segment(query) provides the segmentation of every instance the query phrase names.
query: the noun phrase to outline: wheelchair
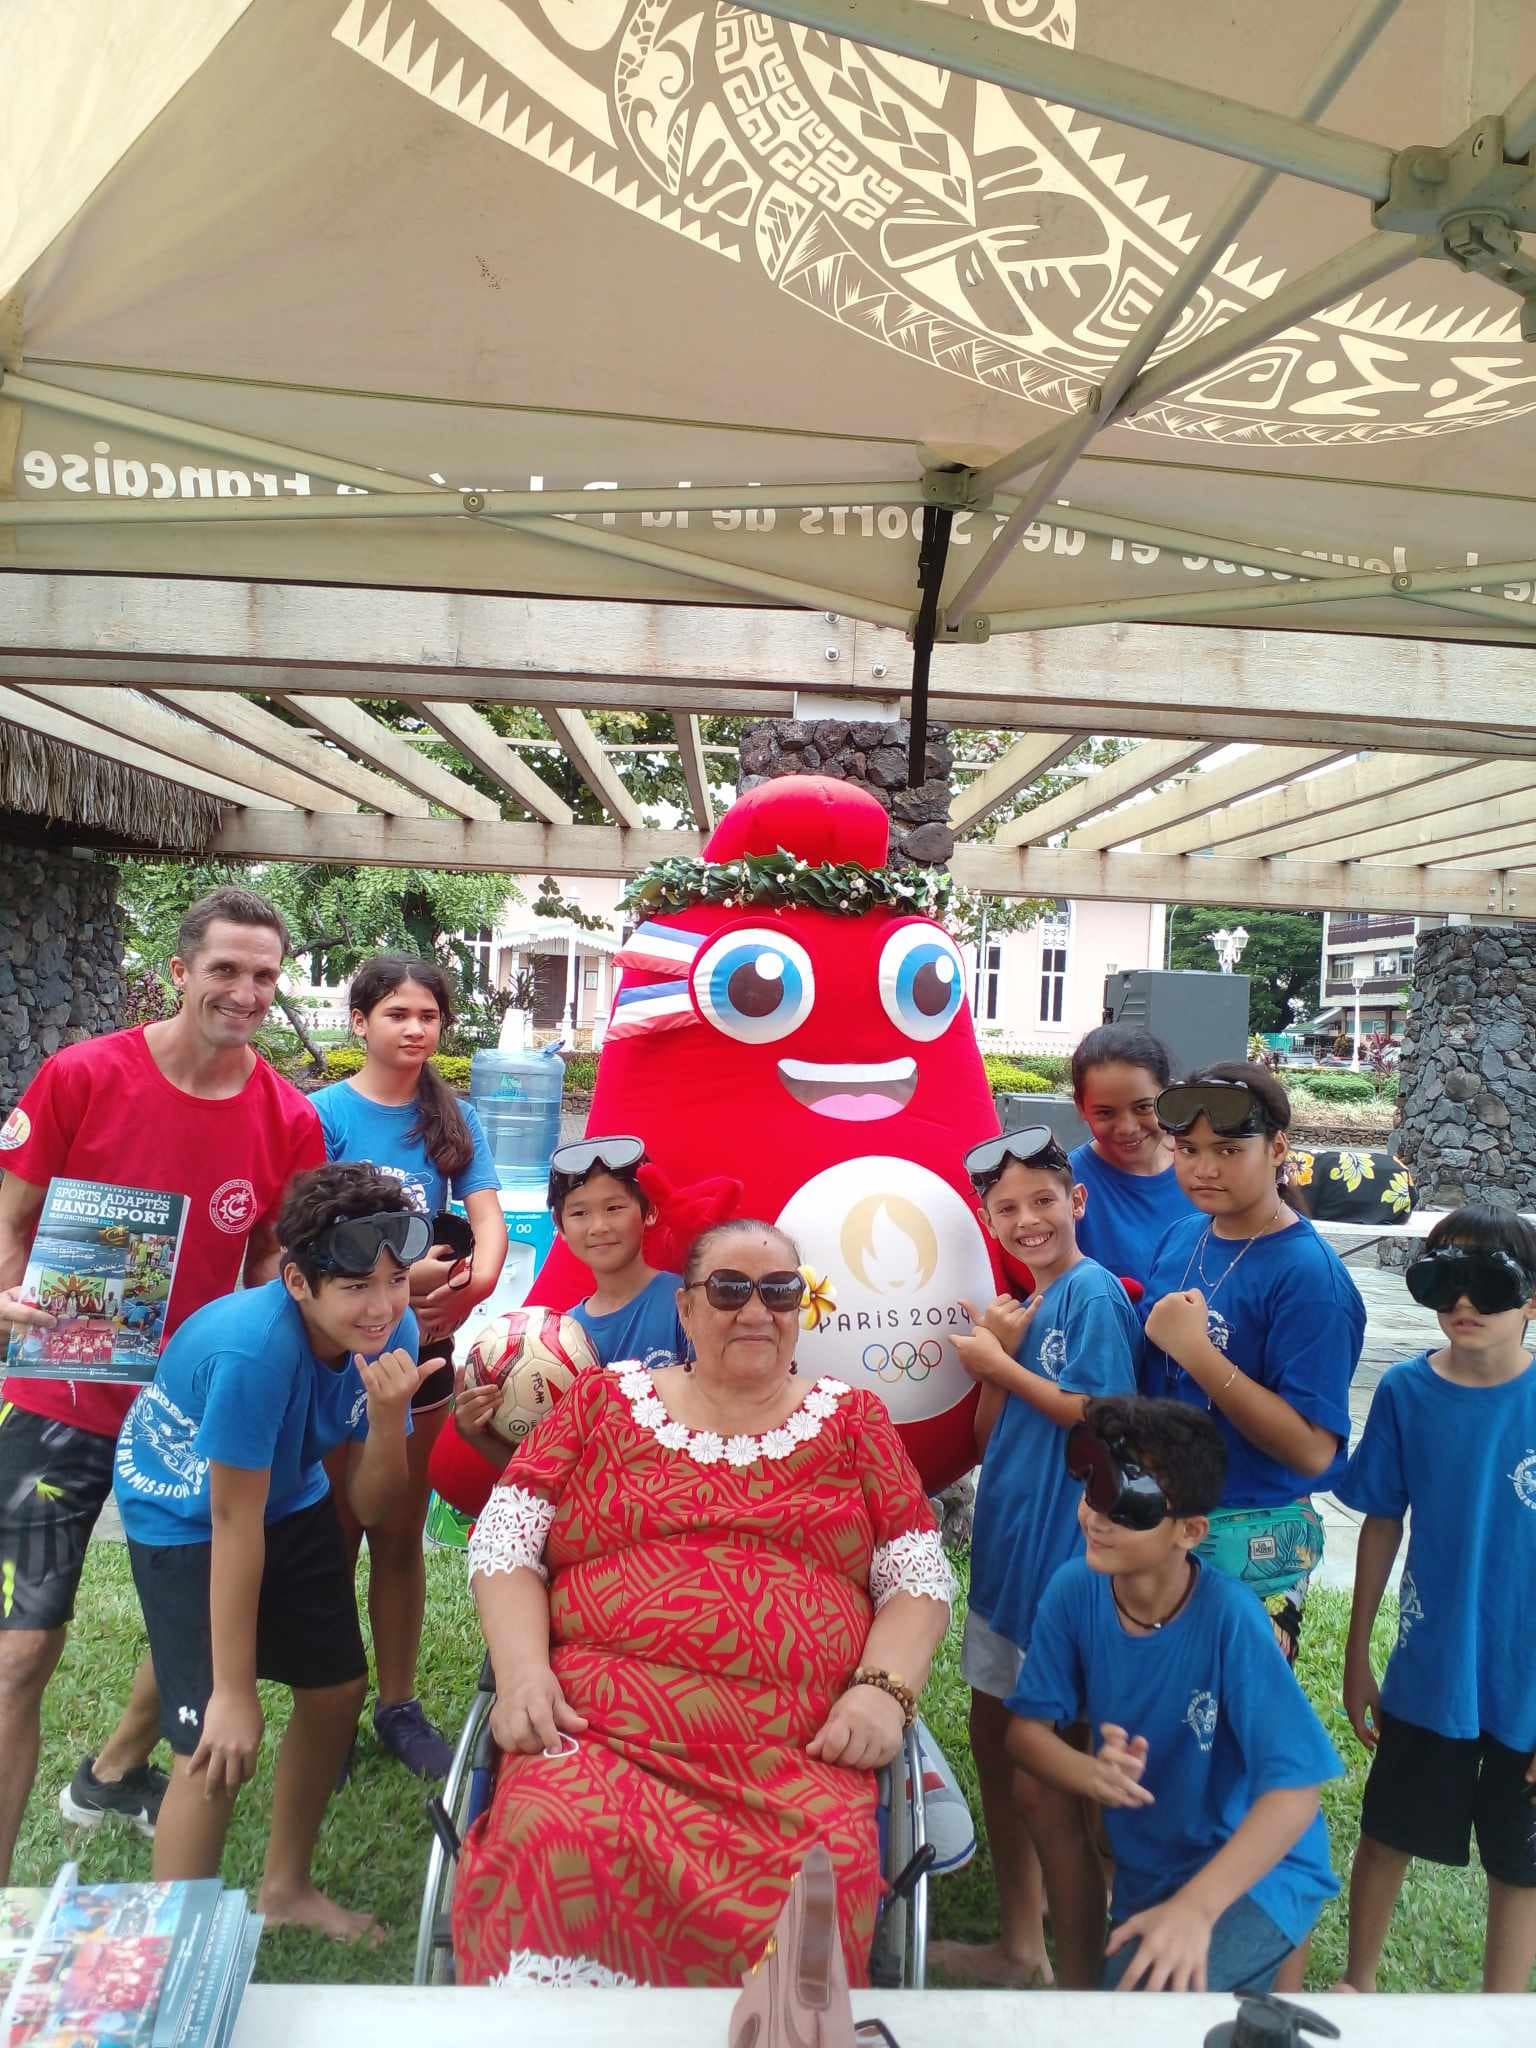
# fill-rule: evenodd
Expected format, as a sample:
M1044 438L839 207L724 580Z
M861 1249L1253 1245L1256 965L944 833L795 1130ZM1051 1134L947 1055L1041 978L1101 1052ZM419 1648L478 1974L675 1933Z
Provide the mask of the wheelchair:
M915 1726L907 1730L901 1755L877 1774L881 1866L886 1885L870 1957L870 1983L881 1988L924 1988L928 1921L927 1879L937 1854L926 1832L923 1762ZM424 1802L433 1833L420 1912L413 1976L414 1985L450 1986L454 1980L450 1909L458 1857L464 1834L491 1802L497 1756L489 1725L495 1681L486 1659L444 1785Z

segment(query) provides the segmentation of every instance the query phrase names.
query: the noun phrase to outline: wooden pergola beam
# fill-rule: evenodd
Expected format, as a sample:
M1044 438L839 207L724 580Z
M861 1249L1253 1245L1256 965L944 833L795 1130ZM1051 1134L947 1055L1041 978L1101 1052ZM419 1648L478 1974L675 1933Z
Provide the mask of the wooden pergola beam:
M465 704L423 700L418 707L423 717L468 760L541 821L563 825L572 823L575 815L565 801L538 776L530 765L478 711Z
M611 765L594 730L583 713L570 707L541 707L542 717L583 780L606 810L625 828L633 830L643 826L643 814Z
M488 821L500 818L499 804L428 758L399 734L351 703L335 697L284 693L279 698L288 708L328 733L338 744L421 795L465 817Z
M147 694L272 761L292 764L314 780L370 807L392 815L427 817L430 808L424 798L358 763L339 748L325 744L261 706L231 692L191 690L159 691L148 687ZM61 687L58 702L68 703L73 694L73 687Z
M1457 772L1477 765L1471 757L1380 756L1366 762L1339 766L1288 784L1261 797L1227 807L1157 835L1157 851L1196 853L1221 845L1244 851L1291 851L1293 845L1328 844L1338 833L1341 811L1351 814L1344 822L1352 828L1357 807L1369 801L1439 781L1448 790ZM1260 845L1271 833L1295 827L1298 837L1279 849Z
M1248 794L1274 786L1336 757L1336 749L1291 746L1259 748L1222 768L1195 774L1176 788L1142 802L1131 803L1073 833L1073 851L1100 851L1139 839L1146 854L1160 851L1156 836L1165 828L1207 813Z
M674 712L672 718L680 765L688 792L695 824L701 832L708 833L714 824L713 806L699 718L693 713Z
M0 685L0 717L15 725L162 778L241 808L236 812L254 823L273 815L305 817L285 801L192 766L166 754L111 734L84 719L57 709L19 691Z
M1337 909L1348 905L1421 914L1510 915L1522 889L1498 868L1393 867L1336 861L1238 860L961 844L951 860L951 871L961 885L998 895ZM694 832L575 825L566 827L453 819L401 820L364 815L315 819L247 811L226 818L211 850L225 856L252 859L306 859L413 867L626 876L659 859L698 854L703 840Z
M1456 841L1513 826L1523 827L1536 818L1536 787L1505 796L1491 797L1443 809L1432 816L1368 833L1341 833L1331 849L1339 858L1373 861L1400 853L1410 860L1429 861L1449 857L1435 850Z
M1344 837L1362 847L1362 859L1406 842L1395 835L1419 821L1433 819L1461 805L1492 800L1536 787L1536 773L1529 762L1464 761L1444 778L1365 800L1349 816ZM1240 850L1246 855L1267 857L1301 851L1317 843L1331 846L1340 836L1337 825L1311 820L1261 833L1243 841Z
M1191 767L1215 750L1215 743L1149 740L1025 815L999 828L993 843L1003 847L1036 844L1082 820L1087 820L1154 787L1160 781Z
M989 815L1076 750L1086 735L1073 732L1064 739L1058 734L1029 734L1023 736L953 796L948 822L956 834L972 830Z

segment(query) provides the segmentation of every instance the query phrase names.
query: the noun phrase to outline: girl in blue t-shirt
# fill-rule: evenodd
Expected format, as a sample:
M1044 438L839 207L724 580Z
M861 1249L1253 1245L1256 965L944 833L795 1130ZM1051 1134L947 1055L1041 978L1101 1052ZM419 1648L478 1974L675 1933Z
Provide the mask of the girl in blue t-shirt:
M1075 1180L1086 1189L1085 1209L1076 1229L1081 1252L1115 1275L1144 1288L1158 1242L1169 1226L1190 1216L1190 1205L1175 1176L1172 1141L1156 1119L1156 1097L1173 1079L1172 1061L1165 1045L1151 1032L1131 1026L1105 1025L1088 1032L1071 1055L1074 1103L1094 1135L1069 1155Z
M1156 1114L1175 1140L1174 1171L1195 1212L1169 1229L1156 1248L1145 1299L1144 1391L1209 1409L1227 1443L1226 1489L1199 1554L1207 1563L1248 1584L1263 1598L1286 1656L1294 1662L1307 1583L1322 1557L1323 1527L1309 1496L1329 1489L1343 1468L1350 1432L1348 1393L1364 1340L1365 1307L1343 1263L1286 1198L1290 1100L1271 1072L1239 1061L1207 1067L1158 1095Z
M423 1779L443 1777L451 1762L451 1746L428 1719L415 1691L426 1592L422 1537L430 1496L428 1459L454 1398L453 1333L496 1286L509 1245L496 1168L473 1108L459 1102L429 1062L454 1011L447 979L435 964L386 954L367 961L354 976L349 995L353 1031L365 1049L364 1065L356 1075L316 1093L312 1100L321 1120L329 1159L364 1159L402 1182L412 1206L434 1223L439 1238L463 1233L463 1221L444 1214L455 1199L465 1210L473 1247L437 1241L411 1270L411 1301L419 1324L421 1361L438 1363L413 1400L408 1490L391 1517L367 1530L370 1555L369 1604L378 1682L374 1726L382 1746ZM345 1445L328 1462L339 1504L346 1501L345 1466L353 1452ZM343 1514L355 1557L362 1528Z

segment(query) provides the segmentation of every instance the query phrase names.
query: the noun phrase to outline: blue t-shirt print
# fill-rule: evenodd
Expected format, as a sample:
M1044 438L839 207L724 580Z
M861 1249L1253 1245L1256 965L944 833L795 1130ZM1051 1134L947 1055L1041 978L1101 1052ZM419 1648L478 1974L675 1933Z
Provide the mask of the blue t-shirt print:
M224 1296L200 1309L177 1330L160 1359L155 1379L138 1394L116 1441L114 1491L127 1535L152 1546L211 1541L210 1463L271 1473L264 1520L272 1524L320 1501L330 1489L322 1460L343 1441L368 1435L366 1392L353 1359L333 1368L315 1357L298 1307L279 1278L262 1286ZM380 1350L402 1347L417 1356L416 1318L409 1310Z
M1102 1809L1115 1866L1112 1918L1116 1924L1174 1894L1211 1860L1265 1792L1314 1786L1343 1774L1340 1760L1279 1649L1266 1612L1240 1584L1203 1568L1183 1612L1154 1634L1131 1636L1116 1614L1110 1580L1078 1559L1057 1573L1041 1602L1030 1648L1009 1710L1050 1724L1087 1723L1097 1748L1103 1723L1116 1723L1149 1743L1144 1781L1155 1803L1145 1808ZM1336 1893L1324 1820L1320 1812L1285 1857L1253 1885L1249 1895L1295 1944L1307 1936L1325 1900Z
M601 1315L592 1315L583 1301L569 1312L585 1330L600 1364L605 1366L634 1359L649 1369L674 1364L686 1355L686 1341L677 1312L676 1294L682 1283L680 1274L659 1271L625 1306Z
M1027 1648L1036 1607L1054 1571L1083 1548L1077 1513L1080 1489L1065 1470L1065 1431L1019 1395L1007 1397L983 1455L974 1519L969 1604L992 1628L1022 1649ZM1138 1318L1119 1280L1085 1258L1048 1286L1025 1334L1018 1362L1068 1392L1091 1396L1134 1393L1142 1339Z
M328 1160L364 1160L403 1182L410 1204L430 1219L447 1209L450 1198L462 1202L468 1195L500 1186L496 1166L475 1111L467 1102L458 1104L474 1147L470 1163L449 1182L428 1154L421 1137L409 1138L418 1114L416 1104L382 1105L365 1097L345 1079L315 1093L310 1099L321 1121Z
M1388 1370L1373 1396L1363 1435L1335 1492L1346 1505L1365 1514L1398 1521L1411 1511L1408 1551L1399 1602L1399 1634L1382 1685L1382 1706L1398 1718L1457 1740L1487 1735L1522 1754L1536 1752L1536 1642L1530 1619L1536 1604L1536 1364L1497 1386L1472 1386L1445 1379L1422 1353Z
M1089 1141L1071 1152L1069 1161L1075 1178L1086 1190L1085 1210L1076 1227L1078 1249L1112 1274L1146 1284L1156 1249L1167 1229L1193 1213L1171 1166L1161 1173L1146 1176L1130 1174L1101 1158Z
M1332 1466L1316 1477L1292 1470L1260 1451L1236 1430L1183 1368L1156 1345L1147 1343L1141 1387L1148 1396L1173 1398L1210 1411L1226 1442L1228 1465L1222 1508L1268 1507L1331 1490L1344 1467L1351 1426L1347 1397L1364 1342L1365 1310L1358 1288L1338 1257L1304 1217L1266 1236L1236 1242L1214 1236L1208 1217L1196 1212L1167 1230L1157 1249L1141 1306L1143 1319L1163 1295L1196 1288L1207 1297L1209 1340L1246 1375L1287 1401L1304 1419L1334 1434L1340 1446Z

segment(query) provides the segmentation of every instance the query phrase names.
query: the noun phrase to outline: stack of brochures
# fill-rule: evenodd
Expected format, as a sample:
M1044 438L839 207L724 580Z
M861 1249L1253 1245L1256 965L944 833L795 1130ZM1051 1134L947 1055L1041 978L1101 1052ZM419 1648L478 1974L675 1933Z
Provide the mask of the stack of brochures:
M252 1970L262 1924L243 1891L226 1889L217 1879L160 1883L80 1884L76 1865L66 1864L51 1890L0 1889L0 1984L5 1994L0 2019L0 2048L178 2048L225 2048Z

